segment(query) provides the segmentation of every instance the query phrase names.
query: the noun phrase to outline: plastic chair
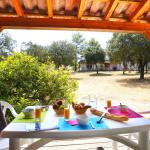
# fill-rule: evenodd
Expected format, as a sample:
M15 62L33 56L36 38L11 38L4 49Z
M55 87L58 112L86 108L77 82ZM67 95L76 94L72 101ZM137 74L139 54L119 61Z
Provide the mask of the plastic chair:
M7 109L10 110L11 114L15 117L18 115L12 105L11 106L8 102L2 101L0 101L0 104L2 108L2 110L4 117L5 117ZM9 139L4 138L0 138L0 150L8 150L9 148ZM22 145L26 144L29 145L34 141L32 139L28 140L30 139L21 139L20 144Z
M8 102L2 101L0 101L1 107L2 105L2 110L5 117L7 109L9 109L13 116L16 117L18 115L12 105L11 106Z
M8 103L4 101L0 101L0 105L1 109L0 107L1 111L0 109L1 113L1 120L2 118L1 123L1 129L2 129L6 126L7 126L6 122L5 121L5 117L7 109L9 109L13 116L16 117L18 115L13 107ZM9 140L9 139L0 138L0 143L1 147L0 145L0 150L8 150Z
M20 141L20 145L22 146L26 145L24 146L28 148L29 145L29 149L36 149L44 145L45 144L46 144L52 140L50 139L21 139ZM0 101L1 107L2 107L2 111L4 116L5 117L7 109L9 109L13 116L16 117L18 115L12 105L8 104L10 103L4 101ZM9 139L5 138L1 138L0 136L0 150L9 150Z

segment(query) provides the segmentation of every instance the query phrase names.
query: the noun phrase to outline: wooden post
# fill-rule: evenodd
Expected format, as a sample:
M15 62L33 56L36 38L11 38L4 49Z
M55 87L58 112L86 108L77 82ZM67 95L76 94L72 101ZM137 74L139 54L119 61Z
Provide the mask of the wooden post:
M145 33L144 31L144 35L149 41L150 39L150 31L146 31Z

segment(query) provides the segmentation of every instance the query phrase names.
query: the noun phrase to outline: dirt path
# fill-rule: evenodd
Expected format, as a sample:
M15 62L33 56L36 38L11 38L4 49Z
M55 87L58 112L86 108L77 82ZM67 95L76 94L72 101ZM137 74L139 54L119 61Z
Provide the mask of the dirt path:
M77 79L79 83L79 88L77 92L77 100L80 101L85 101L87 102L89 98L90 95L93 99L93 97L97 97L97 98L101 103L101 101L105 101L106 99L110 99L114 101L129 105L137 111L150 111L150 79L145 81L138 81L139 75L134 74L122 75L122 72L101 72L99 76L95 76L95 72L87 72L85 73L76 73L72 76ZM150 75L146 75L146 79L148 77L149 79Z

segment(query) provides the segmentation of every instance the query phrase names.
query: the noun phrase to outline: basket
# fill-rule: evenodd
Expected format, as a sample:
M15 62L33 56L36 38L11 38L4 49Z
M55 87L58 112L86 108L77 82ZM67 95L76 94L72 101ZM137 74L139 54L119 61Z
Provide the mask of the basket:
M63 116L64 114L64 109L54 109L54 111L55 111L57 115L59 115Z
M80 114L80 115L85 113L86 112L88 108L85 108L81 109L75 109L73 110L77 113L75 114Z

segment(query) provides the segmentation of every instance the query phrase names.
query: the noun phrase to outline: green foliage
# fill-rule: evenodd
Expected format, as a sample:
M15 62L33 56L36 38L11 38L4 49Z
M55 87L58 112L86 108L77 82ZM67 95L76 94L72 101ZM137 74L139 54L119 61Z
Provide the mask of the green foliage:
M75 48L72 43L70 43L66 41L55 41L48 47L48 51L51 57L51 58L54 62L57 68L58 68L62 65L67 66L71 65L71 67L74 63L75 57L76 55Z
M15 47L16 41L12 39L8 33L7 32L3 33L5 32L0 32L0 55L1 59L3 59L2 56L6 57L7 56L12 53L13 48Z
M48 60L49 56L50 57L46 48L46 47L41 46L41 45L34 44L31 42L27 42L29 43L22 43L22 50L20 51L25 52L27 52L25 53L29 55L37 58L39 62L44 63Z
M0 62L0 94L2 98L6 98L6 99L14 97L17 101L17 103L20 101L24 106L24 102L20 100L20 97L27 99L32 102L36 100L39 100L41 104L50 104L54 102L55 100L59 99L63 99L69 102L73 100L75 89L76 91L77 85L77 84L75 80L71 79L71 72L64 69L63 67L58 70L56 70L54 66L55 65L50 62L49 63L40 65L37 60L37 59L31 56L29 56L23 53L14 53L13 55L8 57L7 60Z
M96 65L97 73L98 75L98 70L97 63L104 63L105 59L105 53L98 42L99 41L94 40L96 39L92 39L88 42L86 50L84 51L84 55L87 63L90 64L94 64Z
M86 45L85 40L81 34L77 32L78 33L73 34L72 37L72 42L75 48L75 52L76 52L75 56L74 65L74 70L76 71L78 66L77 61L79 60L77 59L83 56L83 52L85 48Z
M120 33L118 34L114 34L112 39L108 42L108 53L111 59L111 61L118 63L123 63L124 66L126 66L129 61L132 64L138 64L140 69L140 79L144 79L144 68L146 64L150 61L150 43L143 35L139 34L126 34Z
M85 40L81 34L77 32L78 33L73 34L72 37L72 42L74 45L76 49L77 54L82 54L83 49L84 51L85 45Z

